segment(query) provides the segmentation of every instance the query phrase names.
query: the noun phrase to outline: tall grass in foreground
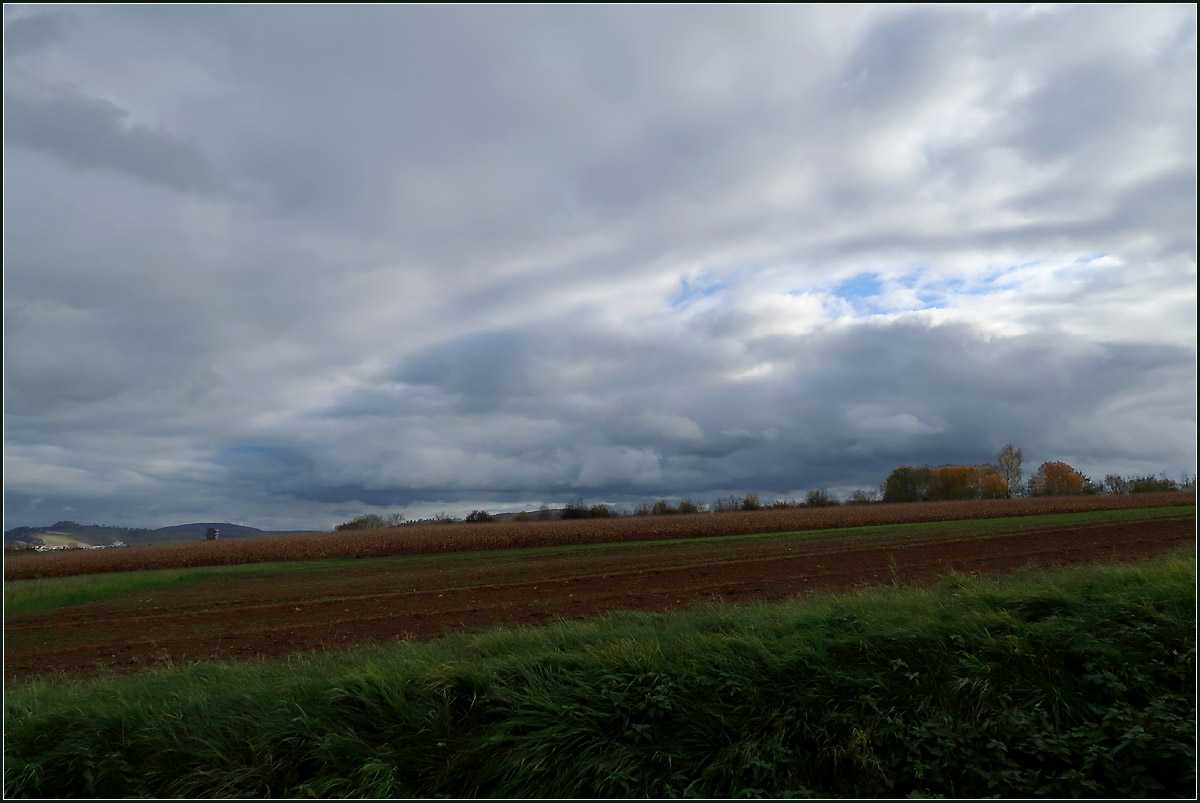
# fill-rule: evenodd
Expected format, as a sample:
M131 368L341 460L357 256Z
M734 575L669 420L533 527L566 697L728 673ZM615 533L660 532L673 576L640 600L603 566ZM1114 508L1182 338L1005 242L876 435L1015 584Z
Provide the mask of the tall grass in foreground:
M1191 797L1195 791L1195 570L1191 553L1138 564L1012 575L996 580L951 577L932 589L895 588L751 607L709 607L681 614L624 614L548 628L490 632L263 664L197 664L139 676L68 682L39 681L6 690L5 796L328 797L954 796Z

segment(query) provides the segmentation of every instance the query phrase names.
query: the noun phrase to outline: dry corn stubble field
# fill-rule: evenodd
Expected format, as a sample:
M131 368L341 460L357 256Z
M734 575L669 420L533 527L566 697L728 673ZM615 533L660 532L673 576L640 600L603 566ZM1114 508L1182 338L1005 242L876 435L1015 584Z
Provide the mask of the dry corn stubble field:
M925 583L949 572L996 574L1021 568L1128 561L1195 544L1195 506L1175 506L1146 511L1137 518L1093 516L1085 520L1009 519L884 530L630 544L509 554L502 551L436 557L299 566L288 572L223 573L176 586L143 589L81 605L5 616L5 677L9 680L47 674L88 674L101 670L133 672L167 663L219 659L277 658L293 653L344 648L363 643L435 637L449 631L534 624L587 617L615 610L669 611L705 601L744 603L892 583Z
M191 543L6 556L3 573L6 581L114 572L356 557L377 557L580 544L673 539L941 521L949 521L1196 504L1194 492L866 505L725 513L535 522L502 522L482 524L435 524L384 529L280 536Z

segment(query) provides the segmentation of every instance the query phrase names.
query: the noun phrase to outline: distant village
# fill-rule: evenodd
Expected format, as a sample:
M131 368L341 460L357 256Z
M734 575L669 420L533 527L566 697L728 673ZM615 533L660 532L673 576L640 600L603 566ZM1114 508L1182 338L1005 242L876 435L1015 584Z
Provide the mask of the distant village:
M20 545L14 548L14 551L30 551L41 552L71 550L96 549L101 549L129 546L122 541L115 541L111 544L89 545L72 544L56 545L39 545L22 550Z

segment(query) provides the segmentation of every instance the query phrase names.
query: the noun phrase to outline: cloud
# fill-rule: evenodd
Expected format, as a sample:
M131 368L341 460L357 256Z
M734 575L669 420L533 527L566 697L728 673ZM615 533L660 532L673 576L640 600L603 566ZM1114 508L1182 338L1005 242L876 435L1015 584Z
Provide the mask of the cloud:
M18 56L42 50L62 39L71 20L70 16L60 13L42 13L10 17L6 16L4 27L4 38L5 48L10 57Z
M109 169L176 190L209 193L223 190L223 181L198 146L163 129L123 122L129 113L110 101L87 96L70 87L44 87L38 92L5 92L5 137L10 143L42 151L77 167Z
M5 402L6 520L26 524L70 504L80 516L139 524L235 519L270 527L328 527L374 506L419 515L484 507L559 504L578 496L630 506L649 498L874 486L898 463L984 462L1011 441L1032 460L1063 459L1092 474L1195 468L1195 9L1187 6L1014 8L636 7L190 7L76 6L67 14L6 13Z

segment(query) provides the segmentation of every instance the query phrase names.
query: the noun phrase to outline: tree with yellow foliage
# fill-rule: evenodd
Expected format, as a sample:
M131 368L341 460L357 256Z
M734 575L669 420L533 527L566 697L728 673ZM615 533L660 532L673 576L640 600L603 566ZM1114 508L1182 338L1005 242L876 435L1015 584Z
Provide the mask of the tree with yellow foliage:
M1036 474L1030 479L1029 492L1031 496L1056 496L1079 495L1084 494L1086 477L1081 473L1066 463L1054 461L1042 463Z

